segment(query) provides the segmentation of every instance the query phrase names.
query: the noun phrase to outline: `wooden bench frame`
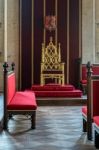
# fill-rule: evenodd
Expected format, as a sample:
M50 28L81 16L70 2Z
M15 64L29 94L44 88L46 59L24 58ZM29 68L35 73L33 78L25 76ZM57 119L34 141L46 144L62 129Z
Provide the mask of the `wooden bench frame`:
M94 109L95 106L93 104L94 99L93 98L93 94L95 90L95 87L93 90L93 84L95 80L95 82L98 81L99 83L99 76L97 75L92 75L92 71L90 63L87 67L87 71L88 69L87 74L87 114L86 116L83 112L82 114L83 118L83 131L86 132L87 130L87 136L88 140L92 140L93 136L92 138L92 127L93 119L94 113L93 115ZM99 115L99 111L98 114L96 115Z
M3 125L3 129L7 130L8 126L8 118L9 120L12 116L13 115L21 115L19 114L26 115L30 115L31 117L31 128L34 129L35 129L36 123L36 109L32 110L16 110L18 109L14 110L11 110L7 109L7 95L8 97L7 92L7 79L9 75L9 71L8 70L9 67L6 61L3 66L4 70L4 112ZM14 73L14 66L15 66L13 62L11 66L12 68L10 72L10 74Z
M81 67L81 76L80 85L79 85L81 90L82 90L84 95L87 94L87 71L86 66L87 68L86 64L82 64ZM94 75L99 75L99 64L93 64L91 66L93 76ZM90 62L89 61L89 63L90 63ZM87 62L87 64L88 64L88 63Z

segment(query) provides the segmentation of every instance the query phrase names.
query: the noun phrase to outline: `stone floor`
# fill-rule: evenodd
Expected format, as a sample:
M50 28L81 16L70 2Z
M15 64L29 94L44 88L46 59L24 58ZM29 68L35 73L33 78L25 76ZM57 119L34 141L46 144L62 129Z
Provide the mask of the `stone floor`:
M30 122L30 118L27 116L14 116L9 122L8 127L8 131L0 131L0 150L27 150L95 150L95 148L93 144L93 141L88 141L85 133L82 132L82 123L81 106L40 106L37 111L36 128L35 130L31 130L30 127L31 126ZM0 114L2 114L2 97L1 95L0 104Z

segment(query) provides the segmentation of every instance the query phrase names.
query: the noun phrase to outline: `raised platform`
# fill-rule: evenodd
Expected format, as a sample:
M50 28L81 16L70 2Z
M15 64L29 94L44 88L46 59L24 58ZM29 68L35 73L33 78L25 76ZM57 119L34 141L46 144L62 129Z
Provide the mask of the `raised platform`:
M82 95L82 91L78 89L74 89L76 88L74 86L69 84L67 85L51 84L47 84L42 86L40 85L32 85L31 90L35 93L37 100L38 105L42 106L46 105L51 106L59 106L70 105L68 106L73 105L85 105L86 103L86 96L84 96Z
M87 97L85 95L80 98L72 98L58 97L60 98L56 97L57 98L53 97L45 97L47 98L43 97L44 98L41 97L37 98L37 102L38 106L81 106L86 105L87 101Z
M70 84L66 85L52 84L48 84L46 85L42 85L44 86L38 85L32 85L31 90L35 92L36 97L58 97L56 98L61 97L59 98L63 97L67 98L66 97L68 98L69 97L75 98L73 97L79 98L77 97L81 98L82 94L82 91L78 89L74 89L76 88L72 85L68 85Z

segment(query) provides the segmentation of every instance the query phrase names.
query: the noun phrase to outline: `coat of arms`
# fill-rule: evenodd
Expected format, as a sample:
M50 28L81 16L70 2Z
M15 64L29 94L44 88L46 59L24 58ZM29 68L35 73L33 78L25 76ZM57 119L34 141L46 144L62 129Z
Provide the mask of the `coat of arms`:
M45 28L50 31L55 30L56 26L56 17L54 16L46 16L45 19Z

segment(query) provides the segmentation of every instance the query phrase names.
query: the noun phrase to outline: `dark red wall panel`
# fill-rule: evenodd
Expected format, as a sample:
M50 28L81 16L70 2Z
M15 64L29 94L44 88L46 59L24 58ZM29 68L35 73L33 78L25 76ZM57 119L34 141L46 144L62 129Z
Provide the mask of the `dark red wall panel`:
M32 0L21 0L22 4L21 2L21 6L22 6L20 11L21 13L20 12L21 18L21 53L22 51L21 60L21 81L22 89L29 88L31 85L31 36L32 32L31 28L31 24L32 8Z
M20 11L21 12L20 14L22 18L21 23L21 37L22 61L21 65L22 71L21 69L22 79L21 81L22 85L22 89L24 89L30 87L32 83L31 78L32 72L31 63L33 62L34 69L33 70L34 84L40 84L40 71L41 55L42 45L44 34L44 0L22 0L22 7ZM69 79L70 83L76 86L77 86L79 77L79 27L79 0L69 0L69 67ZM67 27L67 0L57 0L57 12L58 10L57 17L57 24L58 36L57 34L58 44L60 41L61 45L61 57L63 62L65 62L65 81L67 77ZM46 16L51 15L55 15L55 0L46 0ZM55 31L46 31L46 42L48 45L49 39L49 37L52 36L54 37L54 43L55 41ZM33 34L33 40L32 37L32 2L34 2L34 7L33 14L34 12L33 29L34 33ZM32 39L33 41L33 60L32 59L31 61L32 47Z
M43 18L44 20L43 15L43 0L34 0L34 64L33 62L34 68L34 84L39 84L40 82L40 71L41 55L42 48L43 36L43 27L44 29L43 20L44 22Z
M45 15L47 16L51 15L52 16L53 15L54 17L55 13L55 0L49 0L51 1L47 0L46 0L45 5ZM46 30L46 38L45 36L46 40L46 44L50 43L49 42L50 37L53 37L53 41L55 45L55 30L49 31L50 30Z
M79 67L78 63L79 53L79 0L69 0L69 62L70 66L69 67L69 72L70 70L69 75L70 83L75 85L76 87L78 82L79 76L79 69L78 71Z
M61 45L61 56L62 62L65 62L65 83L66 81L67 73L67 69L66 65L67 61L67 0L60 0L62 1L58 0L58 19L57 20L58 24L57 22L58 36L58 43L62 44Z
M46 5L46 9L45 7L46 11L46 15L48 16L49 15L54 15L55 13L55 0L47 0L45 1Z

